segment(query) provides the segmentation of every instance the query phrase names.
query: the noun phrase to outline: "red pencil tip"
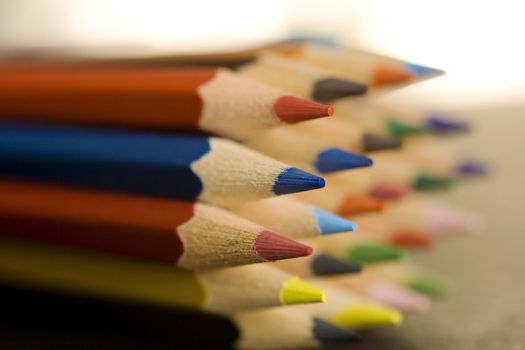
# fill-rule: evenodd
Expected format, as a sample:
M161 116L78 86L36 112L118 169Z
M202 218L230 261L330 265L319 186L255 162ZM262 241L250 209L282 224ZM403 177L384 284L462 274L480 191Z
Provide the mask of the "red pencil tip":
M281 120L286 123L294 123L333 115L334 111L331 106L301 98L292 96L282 96L274 102L273 109L274 114Z
M432 246L434 242L434 237L427 233L414 231L399 230L392 234L389 238L390 243L394 245L399 247L410 248L427 248Z
M383 200L394 199L399 199L403 197L409 193L409 188L401 185L389 184L384 183L382 184L377 184L369 191L369 195L375 198Z
M400 83L404 82L408 82L414 80L416 76L413 72L408 71L394 67L388 66L377 66L374 70L372 74L372 81L371 85L376 86L381 86Z
M253 247L258 256L266 260L270 261L286 259L311 255L313 251L313 248L302 244L273 232L265 230L258 235L253 244Z

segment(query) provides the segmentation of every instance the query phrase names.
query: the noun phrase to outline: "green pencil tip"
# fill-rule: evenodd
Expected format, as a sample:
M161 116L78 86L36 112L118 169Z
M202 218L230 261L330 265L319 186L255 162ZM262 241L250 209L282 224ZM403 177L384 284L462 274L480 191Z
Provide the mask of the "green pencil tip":
M362 244L358 244L349 248L346 253L346 257L349 261L361 263L369 263L390 260L402 260L406 258L408 254L406 250L390 246L385 244L375 243L366 243Z
M425 126L414 124L408 123L398 120L390 118L387 118L386 122L386 126L391 136L405 136L417 134L428 133L430 132L430 129Z
M412 188L415 190L422 190L441 189L450 187L453 183L453 179L449 177L438 176L434 175L426 174L421 174L416 177L412 183Z
M408 280L406 284L408 288L412 289L412 290L431 297L442 297L448 294L452 288L450 283L444 280L431 275L422 273L418 273L418 274Z

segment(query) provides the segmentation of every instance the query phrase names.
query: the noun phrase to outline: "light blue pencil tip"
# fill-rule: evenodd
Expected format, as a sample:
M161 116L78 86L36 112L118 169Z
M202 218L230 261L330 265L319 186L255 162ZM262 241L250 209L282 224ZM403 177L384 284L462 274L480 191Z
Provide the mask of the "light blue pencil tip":
M336 233L345 232L352 232L357 230L357 224L341 217L315 207L312 207L312 211L316 217L319 229L321 235Z
M441 75L445 73L443 70L441 70L429 67L416 64L412 63L405 63L405 69L413 73L417 76L432 76Z
M322 188L325 186L325 180L322 178L294 167L292 167L284 170L276 179L273 188L273 192L277 195L300 192L305 191Z
M373 164L372 159L359 154L346 151L336 148L328 148L319 153L315 165L316 169L321 173L329 173L349 169L370 166Z

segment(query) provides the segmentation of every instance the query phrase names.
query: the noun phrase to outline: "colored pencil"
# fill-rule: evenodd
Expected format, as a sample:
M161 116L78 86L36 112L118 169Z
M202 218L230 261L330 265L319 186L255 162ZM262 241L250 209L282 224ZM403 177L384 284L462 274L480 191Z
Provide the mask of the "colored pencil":
M55 291L67 294L93 296L114 300L120 300L203 310L223 314L229 314L253 308L312 302L321 302L325 300L324 292L320 289L267 264L260 264L199 272L190 272L162 264L152 263L100 254L91 254L80 251L69 250L54 246L30 244L26 242L0 239L0 282L8 285L30 287L35 289Z
M403 286L411 290L430 297L435 298L443 297L450 292L452 288L451 283L443 278L420 267L406 262L401 263L397 262L393 263L388 262L374 265L368 267L367 272L372 276L376 278L380 278Z
M403 105L381 102L369 98L363 97L364 98L344 99L338 100L333 106L337 111L338 116L356 121L368 126L370 130L374 130L379 133L380 130L387 131L394 135L405 136L429 133L437 135L448 135L458 133L464 133L470 131L471 127L467 122L452 115L429 111L424 111L407 105Z
M383 211L385 207L385 203L383 201L371 196L356 194L354 190L346 191L344 187L340 188L331 186L331 187L323 189L323 191L313 191L310 193L297 194L293 197L332 213L343 216L353 215L358 213Z
M398 153L392 152L382 152L374 155L374 167L367 171L374 181L382 183L387 183L393 185L409 187L417 191L422 191L436 189L446 189L451 187L455 181L454 177L450 176L443 176L438 173L435 173L417 164L407 157L405 157Z
M427 296L408 289L400 285L393 283L371 276L366 271L360 274L356 275L333 276L327 280L341 288L346 289L373 300L381 304L406 312L425 312L429 310L432 302Z
M274 129L259 133L248 139L244 144L249 147L259 152L281 161L289 163L293 165L323 174L362 167L367 167L372 165L372 160L366 156L356 153L347 151L337 147L333 147L328 143L305 135L299 131L288 128L272 128Z
M302 44L297 46L297 50L287 50L287 54L297 59L338 73L341 77L365 84L376 87L399 84L406 84L419 80L443 74L443 72L439 70L410 63L355 48L343 47L329 47L321 45L311 44Z
M304 40L286 39L261 46L232 52L223 52L203 54L187 54L154 56L150 55L136 58L129 58L105 57L98 62L125 65L169 66L178 65L217 66L232 68L237 68L256 61L259 56L267 53L293 57L332 71L339 76L374 86L381 86L405 84L440 75L445 72L437 69L404 61L362 49L346 47L333 40L320 40L309 38ZM61 52L50 58L54 60L58 57L62 60L66 57L70 60L85 61L86 57L72 55L71 52Z
M417 229L412 225L402 225L382 213L381 214L371 213L367 213L361 215L353 216L353 218L359 221L361 229L369 234L370 238L399 247L410 248L429 248L433 246L436 236L427 231L423 231L421 228Z
M403 151L399 156L406 157L412 162L425 171L447 177L452 177L460 179L487 175L488 171L487 165L483 162L472 157L456 156L455 153L444 148L442 144L438 144L427 139L414 139L408 141Z
M362 297L346 289L340 288L324 279L318 278L313 278L308 280L310 280L321 285L327 294L327 302L319 305L298 305L293 308L311 314L341 327L353 329L355 330L374 327L390 325L401 325L403 318L402 314L398 310L378 304L368 299Z
M374 178L373 172L366 168L367 169L357 169L353 171L339 172L331 174L328 174L324 177L327 184L326 188L330 190L334 189L349 194L365 196L370 196L380 200L391 200L403 198L410 193L410 188L405 185L396 183L389 183L385 181L382 182Z
M341 79L334 73L315 66L291 59L274 55L261 55L253 62L240 67L238 72L245 77L260 81L271 86L287 91L301 97L311 99L322 102L328 102L345 97L350 97L362 95L367 92L367 86L350 80Z
M314 248L315 253L324 253L353 263L364 264L369 264L387 261L399 261L406 260L408 256L408 252L406 250L386 244L378 240L374 239L372 235L362 232L351 235L337 235L321 239L304 241Z
M311 253L311 248L277 234L228 212L205 204L128 195L22 182L0 180L0 235L126 256L167 263L189 270L197 270L240 265L304 256Z
M222 205L231 204L299 191L324 187L323 179L284 164L245 148L231 141L215 138L182 136L142 133L131 131L119 131L57 127L43 127L31 125L0 123L0 173L7 175L122 192L188 200L199 200Z
M50 347L62 348L64 344L64 334L67 334L67 347L86 347L100 349L130 348L195 349L298 349L313 348L340 343L354 342L360 339L356 333L292 309L272 308L241 313L229 318L181 309L164 308L94 299L74 297L2 287L0 291L0 304L4 317L10 320L3 328L4 340L24 334L16 343L22 346L27 343L24 340L30 337L32 342L38 342Z
M262 200L245 203L231 209L237 214L247 219L291 238L314 237L336 233L347 232L352 232L357 230L357 225L353 222L336 215L287 196L281 196Z
M287 272L302 278L306 278L314 276L327 276L343 274L358 273L362 270L362 266L358 263L341 259L331 255L323 253L320 253L299 259L290 259L286 261L274 262L273 265Z
M369 133L357 126L350 126L346 123L337 119L331 118L330 123L326 123L321 120L304 122L293 126L293 129L311 137L325 142L329 144L333 147L338 147L343 149L361 153L373 152L381 150L398 149L402 147L402 140L393 136Z
M388 209L384 212L383 217L399 227L424 232L431 234L470 234L482 232L485 228L485 224L483 218L477 213L453 206L443 201L432 200L421 196L419 197L413 197L391 204ZM378 216L375 220L381 220Z
M307 41L284 41L250 49L233 52L222 53L154 56L135 58L110 58L102 61L115 64L169 66L180 65L221 66L231 68L238 68L255 61L262 54L268 54L280 55L308 63L333 72L338 77L377 87L382 87L392 85L406 84L443 74L443 71L388 57L375 53L354 48L330 45L321 45Z
M246 138L257 129L332 115L334 111L329 106L302 99L222 69L206 68L174 68L170 69L75 66L41 65L30 66L0 65L0 114L11 118L61 122L190 131L199 130L236 139Z

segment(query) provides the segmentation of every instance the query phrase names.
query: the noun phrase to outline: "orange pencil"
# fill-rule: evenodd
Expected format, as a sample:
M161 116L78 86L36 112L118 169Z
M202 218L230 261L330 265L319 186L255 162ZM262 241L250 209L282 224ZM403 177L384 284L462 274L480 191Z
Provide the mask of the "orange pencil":
M184 269L198 270L255 263L309 255L311 248L275 233L221 209L199 203L150 198L75 188L5 180L0 181L0 236L41 242L173 264Z
M331 115L333 111L330 106L299 98L226 70L213 68L173 68L167 69L145 68L127 68L80 65L34 65L30 66L5 64L0 66L0 115L11 118L74 123L82 123L145 128L192 131L198 130L238 139L244 139L256 130L275 125L300 122L309 119Z

